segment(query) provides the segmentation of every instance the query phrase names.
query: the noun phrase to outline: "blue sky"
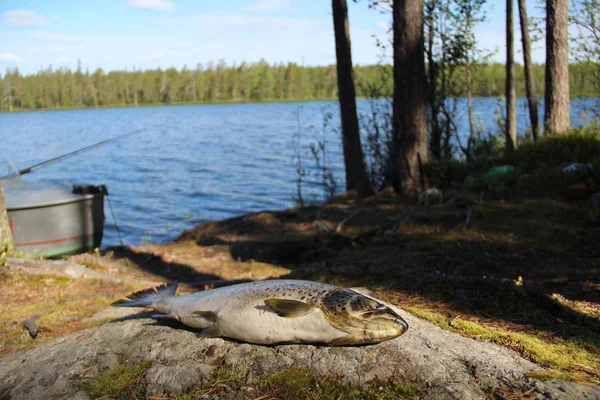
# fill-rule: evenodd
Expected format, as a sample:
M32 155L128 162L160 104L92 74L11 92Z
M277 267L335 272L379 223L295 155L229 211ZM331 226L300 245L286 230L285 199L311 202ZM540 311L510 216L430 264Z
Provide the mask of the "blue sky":
M186 65L192 69L197 64L223 59L228 63L253 62L264 58L270 63L291 61L311 65L323 65L335 63L335 53L330 0L116 0L94 1L38 0L1 0L0 5L0 72L7 67L18 67L22 73L33 73L51 64L55 68L65 66L75 70L79 58L83 68L104 70L162 68L173 66L179 69ZM391 14L368 9L368 0L349 3L353 62L361 64L377 63L378 55L373 35L384 38ZM477 34L481 47L500 50L493 60L504 61L504 0L491 0L489 4L488 21L478 29ZM541 62L544 56L543 49L537 48L533 55L534 61ZM536 14L534 1L528 1L530 15ZM515 47L520 50L519 35Z

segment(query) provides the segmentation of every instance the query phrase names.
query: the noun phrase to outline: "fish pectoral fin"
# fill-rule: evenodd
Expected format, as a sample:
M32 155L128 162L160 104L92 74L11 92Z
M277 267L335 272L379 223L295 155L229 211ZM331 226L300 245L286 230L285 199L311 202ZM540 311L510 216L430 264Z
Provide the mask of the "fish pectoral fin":
M286 299L268 299L263 303L267 306L281 317L290 318L295 318L300 317L306 314L311 311L315 307L312 305L301 301Z
M199 317L211 322L216 322L217 320L217 315L215 312L209 311L195 311L193 312L194 316L195 316Z
M218 330L215 326L211 326L211 327L206 328L197 333L196 337L210 338L219 337L221 336L219 331Z

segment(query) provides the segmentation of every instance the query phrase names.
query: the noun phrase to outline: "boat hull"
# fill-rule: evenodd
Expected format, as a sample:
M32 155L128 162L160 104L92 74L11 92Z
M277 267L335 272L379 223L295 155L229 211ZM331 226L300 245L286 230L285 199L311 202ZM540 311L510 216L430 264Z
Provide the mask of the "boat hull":
M25 253L30 256L37 256L54 257L91 251L100 246L102 239L105 216L104 211L104 191L99 190L93 193L74 193L64 188L64 195L54 192L50 195L42 189L38 192L30 191L36 195L28 194L30 200L17 204L7 204L7 212L13 235L13 241L16 251ZM11 185L5 185L7 201L11 199Z

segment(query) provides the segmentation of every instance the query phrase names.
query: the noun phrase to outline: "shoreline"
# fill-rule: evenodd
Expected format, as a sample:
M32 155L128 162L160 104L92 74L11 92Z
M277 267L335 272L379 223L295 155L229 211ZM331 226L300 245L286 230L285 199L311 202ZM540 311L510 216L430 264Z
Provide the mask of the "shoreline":
M245 100L228 100L209 102L180 102L168 104L162 103L147 103L135 105L130 104L103 105L95 107L86 107L82 106L78 107L39 108L34 109L24 108L16 108L11 111L4 110L0 110L0 114L22 113L27 112L54 111L88 110L103 109L139 108L144 107L164 107L179 106L202 105L216 105L266 103L282 103L305 102L328 101L338 101L337 97L330 97L328 98L298 99L271 99L247 101ZM600 96L596 97L588 96L573 96L569 100L588 99L600 99ZM498 96L474 96L473 98L479 99L490 98L498 98ZM364 100L369 98L357 96L356 99ZM538 96L538 101L543 100L544 96ZM517 99L521 98L525 99L525 96L518 96ZM462 99L467 97L458 97Z

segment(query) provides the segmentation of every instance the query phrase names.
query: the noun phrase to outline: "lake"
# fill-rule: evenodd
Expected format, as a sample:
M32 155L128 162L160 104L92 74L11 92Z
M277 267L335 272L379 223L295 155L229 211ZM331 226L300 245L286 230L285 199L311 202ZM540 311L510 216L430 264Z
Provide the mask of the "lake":
M302 148L301 157L304 165L310 164L309 142L322 137L323 112L336 112L336 101L223 104L24 112L20 113L0 113L0 149L10 155L19 169L140 128L147 128L143 132L49 165L23 177L27 180L48 180L107 185L109 197L124 243L133 245L168 241L200 222L225 218L263 209L284 209L294 205L293 196L296 190L295 152L299 135ZM327 136L328 161L341 188L344 184L342 151L339 136L330 132ZM481 98L473 102L485 129L495 131L496 98ZM103 247L117 245L119 241L114 220L107 201L105 232ZM582 109L593 104L593 99L571 103L572 125L583 125ZM518 99L519 132L524 132L528 119L524 99ZM323 192L317 187L308 185L303 189L306 197L318 197ZM367 110L367 100L358 100L359 109ZM468 130L464 119L460 124L462 132Z

